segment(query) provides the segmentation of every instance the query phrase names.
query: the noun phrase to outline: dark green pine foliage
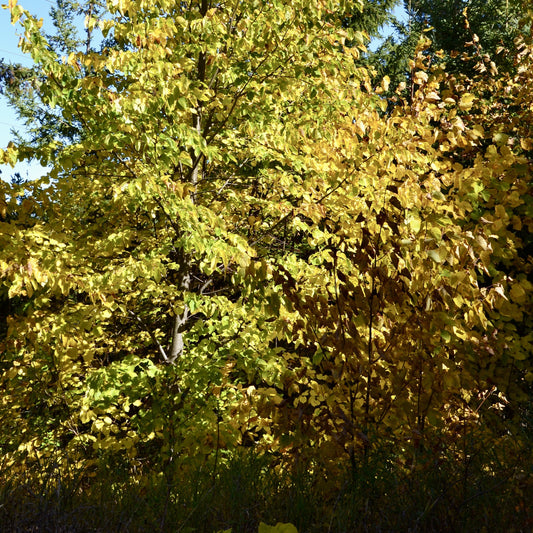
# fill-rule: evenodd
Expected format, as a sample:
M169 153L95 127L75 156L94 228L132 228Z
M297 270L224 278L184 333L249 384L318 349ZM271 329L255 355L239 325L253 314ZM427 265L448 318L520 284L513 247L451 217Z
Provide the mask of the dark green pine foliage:
M350 27L358 31L363 31L367 33L370 38L379 37L381 28L393 22L393 9L400 4L400 0L367 0L364 4L362 11L356 9L351 13L347 13L344 18L343 22L346 27Z
M490 60L500 69L508 71L513 68L506 50L510 50L516 37L527 30L521 22L529 3L522 0L404 0L406 9L410 9L413 31L418 32L431 28L427 33L432 42L432 51L444 50L448 71L472 74L476 64L483 59L490 65Z
M369 0L364 3L362 11L356 10L346 14L343 19L343 24L356 30L365 32L371 41L369 45L373 44L372 39L381 40L385 31L393 29L394 33L387 36L376 49L374 46L361 56L360 62L374 72L374 78L377 82L387 75L391 78L393 87L405 79L406 67L408 60L412 55L416 45L417 38L413 39L413 44L406 37L408 33L395 15L395 9L401 5L401 0Z
M1 60L0 65L0 92L7 100L9 105L14 108L23 127L22 131L13 131L12 135L17 144L37 147L46 145L55 139L78 139L82 133L81 125L71 120L64 120L61 109L53 109L43 104L40 98L40 89L55 81L41 78L35 69L25 67L19 64L9 64ZM49 46L63 56L79 50L87 51L91 49L96 49L99 45L90 31L79 29L87 15L99 16L105 11L105 0L88 0L81 2L73 0L56 0L50 11L50 16L53 26L53 32L47 35Z
M520 35L527 35L531 28L524 22L526 13L531 7L529 0L403 0L404 18L392 17L390 24L394 31L373 51L368 53L365 58L366 63L374 69L376 82L386 75L390 78L391 95L401 82L406 82L407 88L404 92L404 97L409 97L411 69L410 63L422 34L432 39L432 44L426 53L433 56L435 62L445 62L447 72L462 73L472 76L477 68L490 68L491 63L500 70L512 71L513 65L506 51L513 48L515 39Z
M397 86L408 77L409 69L409 61L413 56L420 34L411 30L411 23L405 23L402 17L398 18L397 14L401 9L402 0L371 0L365 3L362 12L356 12L344 18L344 24L357 30L366 32L370 40L368 52L362 54L360 61L374 73L373 78L377 85L383 77L388 76L391 81L391 96Z
M6 96L10 96L15 99L19 98L28 91L31 91L31 84L28 83L35 75L32 68L25 67L18 63L9 63L4 58L0 58L0 95Z
M377 82L385 76L389 77L391 81L390 88L391 86L391 94L401 82L407 82L410 75L410 61L414 56L417 45L422 33L421 29L413 24L412 19L404 20L394 16L391 22L393 32L387 36L375 50L368 53L365 58L369 67L375 72L374 78Z
M77 50L84 44L84 40L79 34L75 22L80 14L81 6L79 2L68 0L56 0L56 5L50 9L50 15L53 21L55 32L54 34L48 34L47 37L52 47L57 51L63 54L68 54Z

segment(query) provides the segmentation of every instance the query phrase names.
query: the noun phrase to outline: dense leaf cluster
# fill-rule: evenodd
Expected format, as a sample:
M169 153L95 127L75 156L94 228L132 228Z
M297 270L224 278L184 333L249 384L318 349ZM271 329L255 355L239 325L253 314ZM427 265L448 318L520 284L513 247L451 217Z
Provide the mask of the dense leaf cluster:
M141 479L156 471L171 477L210 458L217 464L243 446L276 453L279 468L307 462L325 465L328 475L369 458L379 444L404 469L416 468L419 455L466 457L466 439L494 449L494 467L501 460L520 463L530 425L532 323L531 182L533 143L532 46L521 38L508 50L514 68L499 73L482 59L476 75L449 74L426 53L429 43L422 40L412 61L412 88L408 100L387 98L390 81L386 76L376 88L359 60L365 38L334 16L340 2L230 0L226 2L155 0L109 0L109 17L87 16L87 28L113 37L114 46L74 51L60 58L40 32L38 20L11 1L12 18L25 26L24 48L39 66L39 97L66 125L75 124L81 134L11 145L0 152L3 163L35 157L52 168L46 177L31 183L0 184L0 277L4 299L14 303L2 329L0 440L4 464L16 472L43 461L73 462L90 471L105 459L121 462Z

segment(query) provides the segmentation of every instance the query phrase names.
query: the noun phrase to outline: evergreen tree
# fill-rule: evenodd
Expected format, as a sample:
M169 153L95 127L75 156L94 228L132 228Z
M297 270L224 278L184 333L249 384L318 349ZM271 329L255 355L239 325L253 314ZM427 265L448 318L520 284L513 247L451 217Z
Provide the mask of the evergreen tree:
M33 66L29 68L17 63L9 63L2 59L0 63L0 94L6 97L9 105L14 108L21 123L25 126L23 131L14 131L13 135L18 144L25 142L33 147L48 145L55 139L77 139L81 134L82 126L74 121L65 122L59 110L43 104L40 93L43 86L55 81L43 78ZM82 21L86 16L97 16L105 11L105 2L101 0L87 0L80 2L73 0L55 0L55 4L51 7L50 11L54 32L46 35L50 48L60 55L67 55L80 50L86 52L97 48L92 31L88 29L81 33L75 19Z
M400 3L399 0L367 0L363 5L362 10L356 9L351 13L345 15L344 25L358 31L366 32L370 38L375 37L379 37L381 29L386 25L394 22L393 9Z
M392 17L391 24L394 31L384 39L375 51L371 51L366 55L367 65L375 72L374 79L377 81L381 80L384 76L388 76L390 80L391 92L397 88L400 83L404 82L408 79L410 70L410 59L414 57L417 44L421 35L421 31L414 29L410 21L406 23L396 17Z
M390 77L390 89L389 93L391 97L403 81L406 87L403 92L403 97L409 97L412 66L411 59L422 36L426 35L431 41L425 53L431 56L433 62L445 63L447 72L463 73L471 76L478 70L488 69L509 72L513 69L512 54L504 53L513 49L515 39L520 35L525 36L530 30L530 19L526 17L529 3L522 0L404 0L403 4L407 17L405 21L393 16L389 20L394 32L385 38L379 47L365 56L367 65L373 69L376 82L386 76ZM379 30L377 34L370 32L370 36L379 36Z
M448 70L462 72L471 72L480 59L484 58L486 62L493 62L499 68L508 71L512 66L509 54L501 53L512 48L514 40L521 32L521 21L527 4L522 0L403 0L412 22L411 27L415 34L429 28L428 35L432 41L432 51L444 50Z
M71 53L82 46L84 40L79 34L75 24L75 19L80 13L80 3L72 0L56 0L56 5L50 9L50 14L55 29L55 33L47 36L49 41L55 50L60 53L67 54Z

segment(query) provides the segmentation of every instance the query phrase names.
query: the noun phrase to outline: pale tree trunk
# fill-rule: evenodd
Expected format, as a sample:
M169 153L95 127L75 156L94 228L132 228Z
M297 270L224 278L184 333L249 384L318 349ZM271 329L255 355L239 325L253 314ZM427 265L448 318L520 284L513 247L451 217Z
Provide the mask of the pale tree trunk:
M190 317L190 310L185 303L183 314L174 316L172 331L172 340L169 354L165 361L168 363L173 363L184 353L184 342L183 335ZM182 291L191 291L192 261L185 253L181 253L181 272L179 284ZM202 154L196 154L191 148L191 159L194 163L190 173L190 182L193 186L193 190L191 194L191 199L194 204L196 200L200 166L202 159ZM202 126L202 107L199 103L192 118L192 124L199 136L203 135ZM197 73L198 80L203 83L206 77L206 56L204 52L200 52L198 60ZM202 0L201 13L204 17L208 11L209 5L208 0Z

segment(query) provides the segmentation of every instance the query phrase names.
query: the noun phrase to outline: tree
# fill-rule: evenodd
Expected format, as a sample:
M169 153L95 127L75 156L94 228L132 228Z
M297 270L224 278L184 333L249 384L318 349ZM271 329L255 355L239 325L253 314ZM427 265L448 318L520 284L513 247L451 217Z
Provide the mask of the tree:
M379 36L380 29L393 20L392 12L394 8L399 4L399 0L366 0L360 7L356 5L354 10L343 15L343 26L352 28L357 31L365 32L370 37L375 37Z
M283 191L288 181L305 179L279 156L284 143L283 122L292 120L297 108L307 109L302 128L324 95L331 99L331 106L345 105L333 96L323 76L347 61L353 71L352 54L341 54L336 43L352 35L324 22L332 18L324 5L277 5L267 11L252 2L213 6L204 1L187 6L165 1L152 6L123 2L109 6L115 18L100 23L106 37L111 30L121 49L73 53L62 63L36 30L37 22L26 12L24 24L31 29L31 53L49 82L40 89L43 102L60 110L62 121L82 124L84 135L76 142L55 139L45 146L19 145L18 155L55 161L48 188L36 182L31 200L20 208L16 226L4 250L10 295L22 294L32 299L32 310L16 327L17 337L37 319L40 333L28 336L29 345L13 354L36 364L23 383L35 401L30 415L19 415L32 425L47 396L62 414L42 427L38 447L61 433L72 445L96 438L89 428L100 431L95 447L131 449L155 439L164 443L169 457L170 434L193 414L200 432L212 433L218 402L227 407L253 375L273 372L269 365L276 352L269 342L270 329L258 327L264 320L249 302L247 272L266 241L274 240L295 199ZM108 406L132 406L144 406L136 417L119 408L111 431ZM21 242L31 235L46 235L39 249L30 250ZM203 448L203 437L192 431L182 447ZM97 393L109 379L123 383L110 395ZM224 417L226 440L236 439L233 419ZM281 196L265 203L264 196L272 190ZM73 422L77 428L67 439L64 429ZM6 197L10 209L17 209L10 191ZM7 266L26 265L17 273ZM88 28L95 28L98 21L89 18ZM45 397L41 387L56 389ZM159 360L173 366L154 366ZM22 13L14 6L14 19Z
M81 135L81 125L71 122L67 124L52 108L40 99L41 87L46 80L39 71L31 67L25 67L17 63L9 64L2 60L0 67L0 93L6 97L10 106L15 109L20 120L24 127L24 131L15 132L15 138L21 143L26 137L33 146L49 144L54 138L65 139L74 139ZM86 51L99 49L99 43L94 42L94 37L91 31L86 30L84 35L80 35L74 21L83 17L92 16L97 18L102 16L106 5L100 0L89 0L82 2L71 0L56 0L50 9L50 15L54 29L54 33L46 36L50 47L60 56L83 49Z
M88 29L99 27L119 45L100 51L78 51L59 61L31 16L14 4L12 18L21 18L30 38L23 43L48 81L40 93L44 103L57 107L64 121L82 124L84 134L75 140L54 139L49 145L13 145L0 154L5 162L35 156L54 165L48 177L27 187L27 199L17 203L17 189L2 183L2 209L10 217L0 236L0 273L10 295L30 299L26 311L10 318L2 369L2 444L12 465L25 465L60 450L83 462L103 456L121 458L128 465L174 475L177 468L213 455L216 467L219 450L251 445L277 451L286 462L313 457L333 470L365 459L383 442L400 463L415 462L422 448L468 454L457 443L476 430L509 453L515 441L482 423L493 396L518 407L524 401L523 380L530 365L530 341L510 321L526 321L531 304L530 257L521 257L522 242L511 225L531 226L529 183L531 49L524 44L517 55L519 74L458 83L420 51L414 59L412 98L389 110L387 77L374 90L367 72L357 64L357 41L363 49L364 36L341 26L337 2L272 2L268 7L253 0L224 3L113 0L109 20L88 19ZM519 121L511 121L517 102L525 109ZM488 113L494 100L502 105Z
M433 40L432 46L435 51L442 49L447 55L448 70L457 70L465 72L468 64L460 58L464 54L471 57L468 67L472 68L479 56L486 54L501 68L508 70L513 67L509 57L498 50L512 50L514 39L521 33L521 24L526 6L522 0L500 0L480 1L447 0L440 2L434 2L430 0L414 0L404 3L411 10L414 27L433 27L428 36Z
M519 35L526 36L529 31L528 5L520 0L496 0L487 2L454 0L439 1L425 0L404 0L403 5L408 20L402 21L395 18L391 21L395 31L368 57L369 65L376 70L376 80L386 75L391 79L391 89L396 89L402 82L408 86L403 96L408 96L412 86L411 79L412 71L411 60L421 37L428 38L432 41L426 48L426 54L430 54L435 62L445 62L447 72L474 75L473 68L496 68L508 71L513 69L513 55L508 52L514 48L514 41Z

